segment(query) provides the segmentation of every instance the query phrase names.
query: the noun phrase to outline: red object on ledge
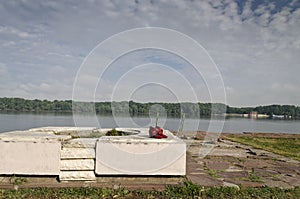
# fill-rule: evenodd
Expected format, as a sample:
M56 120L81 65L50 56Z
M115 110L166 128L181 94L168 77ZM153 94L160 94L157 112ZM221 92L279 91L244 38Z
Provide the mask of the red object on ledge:
M162 128L158 126L154 127L150 126L149 131L149 137L159 139L163 138L167 138L168 136L163 134L163 130Z

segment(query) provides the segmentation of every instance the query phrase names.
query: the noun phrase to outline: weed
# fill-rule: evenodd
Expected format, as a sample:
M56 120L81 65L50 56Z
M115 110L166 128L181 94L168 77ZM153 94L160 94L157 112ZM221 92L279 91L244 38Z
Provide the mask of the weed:
M20 185L26 183L28 181L27 178L23 177L18 177L15 175L13 175L10 179L10 183L14 185Z
M204 165L204 170L211 176L216 178L220 177L218 175L218 171L211 169L206 165L206 162Z
M128 135L126 133L122 131L117 131L114 127L113 129L109 131L104 135L109 136L123 136Z
M252 171L250 172L249 173L248 177L241 178L241 180L248 181L252 182L263 183L263 181L261 177L259 176L257 172Z

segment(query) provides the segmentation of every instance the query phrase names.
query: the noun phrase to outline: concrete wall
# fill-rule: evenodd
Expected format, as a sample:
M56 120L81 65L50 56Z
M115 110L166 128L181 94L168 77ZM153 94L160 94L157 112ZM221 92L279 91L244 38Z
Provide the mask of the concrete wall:
M0 141L0 174L13 174L36 175L59 175L60 171L60 152L61 142L52 142L30 141Z
M84 138L72 139L68 133L72 130L80 130L85 133L86 129L81 128L75 129L47 127L46 129L41 128L24 131L19 131L4 133L0 135L0 174L7 175L17 174L24 175L57 175L61 181L78 180L96 180L96 175L185 175L186 171L186 146L183 141L165 129L163 133L169 136L165 139L159 139L149 138L148 129L131 129L133 133L127 136L105 136L98 138ZM59 131L58 136L53 130ZM94 130L90 127L88 130Z
M99 175L185 175L186 171L186 147L185 143L167 131L164 132L169 136L167 139L158 139L148 138L146 131L139 136L127 137L102 137L97 141L96 148L96 165L95 172Z

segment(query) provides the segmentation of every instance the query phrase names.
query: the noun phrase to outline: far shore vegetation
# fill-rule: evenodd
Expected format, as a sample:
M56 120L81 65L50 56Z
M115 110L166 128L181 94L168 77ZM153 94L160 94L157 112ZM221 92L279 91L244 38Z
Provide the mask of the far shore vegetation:
M112 114L112 108L115 114L121 114L127 111L132 116L138 116L149 115L149 110L153 112L160 112L163 107L166 114L171 117L180 117L183 112L187 118L208 117L212 115L233 114L247 114L253 111L257 112L258 114L275 115L281 115L288 116L294 119L300 119L300 107L292 105L272 105L252 107L233 107L219 103L168 103L156 102L140 103L132 101L112 102L72 102L72 100L56 100L52 101L35 99L36 100L31 100L20 98L0 98L0 111L30 112L72 112L72 107L78 112L91 112L91 109L95 109L97 114Z

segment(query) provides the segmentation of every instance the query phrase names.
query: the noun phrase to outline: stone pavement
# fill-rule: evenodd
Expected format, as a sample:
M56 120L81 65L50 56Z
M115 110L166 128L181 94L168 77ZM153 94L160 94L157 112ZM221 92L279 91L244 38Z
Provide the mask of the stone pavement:
M226 140L219 140L215 143L204 143L199 140L193 140L189 139L185 141L189 144L187 155L187 178L197 184L205 186L230 186L239 188L240 186L247 187L262 187L266 186L270 187L289 188L300 186L300 162L292 159L268 152L263 150L255 149L249 146L244 145ZM199 151L201 147L208 147L208 145L213 145L215 146L205 158L199 158Z

